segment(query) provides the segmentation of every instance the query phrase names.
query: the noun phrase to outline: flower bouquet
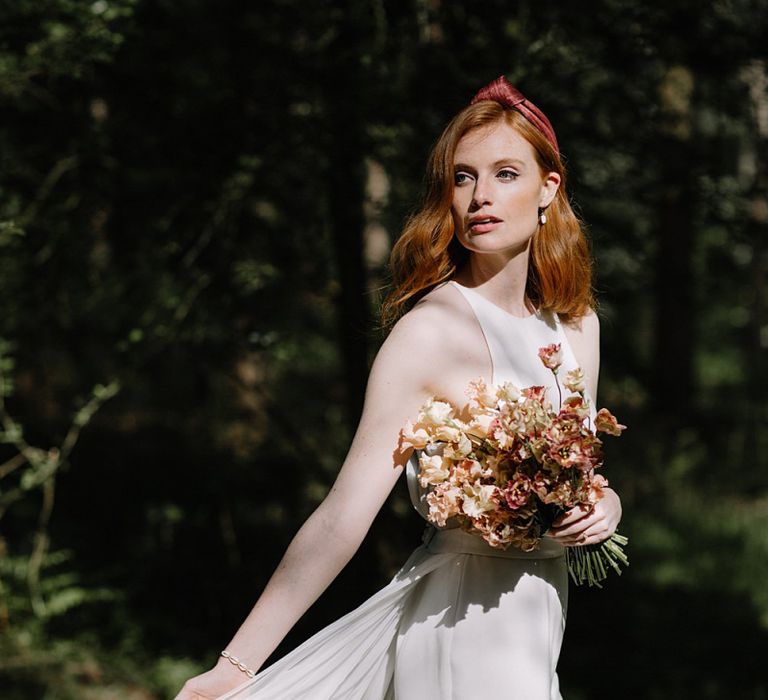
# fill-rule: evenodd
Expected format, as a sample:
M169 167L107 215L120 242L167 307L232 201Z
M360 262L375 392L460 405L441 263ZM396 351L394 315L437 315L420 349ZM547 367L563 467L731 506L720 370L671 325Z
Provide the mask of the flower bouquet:
M605 407L597 411L593 426L581 367L567 373L562 384L572 394L563 399L557 372L563 360L559 343L539 348L539 359L553 372L560 400L559 411L554 410L542 385L519 389L509 381L491 389L480 379L470 383L468 390L467 420L458 419L453 405L431 397L422 407L416 422L407 421L401 435L401 451L412 447L422 452L419 458L419 483L428 491L429 522L443 528L449 518L455 518L464 530L481 536L490 546L505 549L512 545L526 551L534 550L557 516L578 505L593 505L602 498L608 481L596 472L603 464L602 442L596 433L619 435L625 427ZM616 533L600 544L566 548L568 570L575 584L600 585L611 568L620 574L622 565L629 565L623 548L628 538Z

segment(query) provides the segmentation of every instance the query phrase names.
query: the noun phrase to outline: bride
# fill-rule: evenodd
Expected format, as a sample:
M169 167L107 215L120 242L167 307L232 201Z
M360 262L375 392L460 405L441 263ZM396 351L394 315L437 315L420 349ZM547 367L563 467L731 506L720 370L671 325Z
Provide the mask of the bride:
M360 606L269 667L258 671L286 634L351 559L402 472L409 469L412 500L419 509L421 496L409 452L400 452L400 430L432 395L464 407L468 383L482 376L489 384L512 379L521 386L549 382L539 371L535 347L557 341L564 347L564 365L583 367L593 407L599 373L599 324L591 291L591 263L585 236L565 194L565 172L554 130L546 116L502 77L487 86L449 123L431 154L424 203L407 223L391 257L395 285L382 310L384 320L394 325L372 364L362 416L346 458L328 495L297 533L253 609L222 652L214 668L187 681L176 700L197 700L222 697L285 700L332 698L354 700L471 700L490 696L523 700L554 700L560 697L556 668L565 622L567 587L564 547L598 543L614 533L621 515L620 497L610 488L593 508L574 508L562 516L534 552L493 550L478 537L452 527L431 529L392 582Z

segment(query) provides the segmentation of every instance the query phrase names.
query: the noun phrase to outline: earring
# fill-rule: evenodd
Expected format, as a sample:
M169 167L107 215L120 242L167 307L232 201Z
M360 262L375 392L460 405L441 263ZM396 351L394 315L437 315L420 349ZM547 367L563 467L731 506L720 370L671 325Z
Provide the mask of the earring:
M540 225L542 225L546 224L547 220L546 214L545 214L543 210L542 211L539 216L539 221Z

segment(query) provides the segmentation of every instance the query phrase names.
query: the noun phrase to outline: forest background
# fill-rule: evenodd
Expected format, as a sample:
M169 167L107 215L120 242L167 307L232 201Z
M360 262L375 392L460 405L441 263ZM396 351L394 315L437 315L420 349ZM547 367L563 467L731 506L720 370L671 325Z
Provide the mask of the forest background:
M567 699L768 698L768 587L767 231L768 227L768 4L765 0L545 2L532 0L451 3L444 0L264 0L254 3L225 0L5 0L0 7L0 689L5 699L171 698L186 677L210 666L257 596L297 528L324 496L345 455L360 411L368 367L382 336L376 329L376 309L387 281L385 260L404 219L419 201L426 154L447 120L486 82L504 73L551 116L568 162L572 197L588 228L596 266L603 342L599 405L609 406L630 429L608 445L607 474L622 496L633 565L601 590L573 589L560 673ZM422 527L400 483L380 514L357 556L284 642L275 658L385 585L418 542Z

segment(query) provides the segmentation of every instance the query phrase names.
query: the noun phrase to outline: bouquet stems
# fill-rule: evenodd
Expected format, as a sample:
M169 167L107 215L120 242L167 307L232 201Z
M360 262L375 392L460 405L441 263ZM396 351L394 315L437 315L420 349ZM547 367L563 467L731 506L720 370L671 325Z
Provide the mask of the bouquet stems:
M628 566L629 560L623 548L628 542L628 538L615 532L610 537L600 544L568 547L566 551L566 557L569 574L576 585L582 585L586 583L590 586L596 586L602 588L601 583L607 576L610 568L620 575L622 571L620 565Z

